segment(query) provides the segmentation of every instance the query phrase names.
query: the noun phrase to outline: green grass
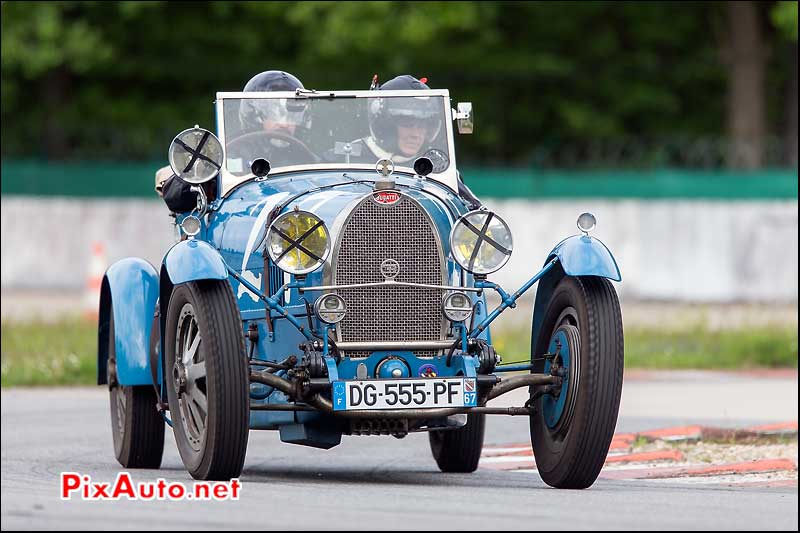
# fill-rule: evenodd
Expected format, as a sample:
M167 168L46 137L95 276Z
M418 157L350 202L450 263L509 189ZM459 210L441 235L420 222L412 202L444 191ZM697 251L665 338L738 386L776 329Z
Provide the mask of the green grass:
M625 368L664 369L738 369L761 368L798 368L798 337L796 328L782 327L712 331L703 325L690 329L664 331L657 329L626 329L625 334ZM2 322L2 386L85 385L96 383L96 323L75 318L52 324ZM505 363L523 361L529 356L529 329L521 328L494 331L493 340Z
M625 368L660 369L739 369L762 368L798 368L798 335L796 327L763 327L751 329L711 330L704 326L699 325L690 329L666 330L652 328L629 328L625 330ZM530 329L520 328L493 332L493 343L503 359L503 363L522 361L529 357L530 343Z
M18 385L71 385L96 383L97 322L74 318L50 324L33 322L29 323L2 322L0 343L2 352L0 363L3 387Z

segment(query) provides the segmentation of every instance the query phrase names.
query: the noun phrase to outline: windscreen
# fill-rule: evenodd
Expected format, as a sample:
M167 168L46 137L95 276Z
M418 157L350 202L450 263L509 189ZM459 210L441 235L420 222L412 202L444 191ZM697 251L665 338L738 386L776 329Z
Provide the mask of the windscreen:
M375 97L302 98L255 98L225 99L223 105L226 170L235 176L251 175L250 166L255 159L267 159L273 171L285 167L329 164L333 168L368 165L372 168L379 159L390 158L397 167L412 167L415 160L424 156L433 161L433 173L443 173L450 165L445 112L447 99L441 96L403 96Z

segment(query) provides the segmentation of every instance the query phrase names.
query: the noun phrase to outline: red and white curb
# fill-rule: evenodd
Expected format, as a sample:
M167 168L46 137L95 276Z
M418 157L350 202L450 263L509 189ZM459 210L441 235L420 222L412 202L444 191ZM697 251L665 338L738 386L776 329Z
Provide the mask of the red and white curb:
M600 478L612 480L640 480L705 484L721 484L742 486L797 487L797 459L768 457L745 461L690 462L680 449L660 449L645 451L633 451L634 443L662 441L676 443L688 443L709 440L737 443L743 443L767 437L796 437L798 429L797 421L739 429L728 429L700 426L686 426L636 433L615 434ZM530 443L521 443L498 446L485 446L479 467L495 470L523 472L537 472Z

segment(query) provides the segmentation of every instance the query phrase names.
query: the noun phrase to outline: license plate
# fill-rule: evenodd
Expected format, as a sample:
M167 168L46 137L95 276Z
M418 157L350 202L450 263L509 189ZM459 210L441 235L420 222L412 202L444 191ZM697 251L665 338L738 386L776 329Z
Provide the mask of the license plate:
M335 381L333 385L333 403L335 411L354 410L408 409L450 407L474 407L478 404L475 378L426 378L424 379L410 379Z

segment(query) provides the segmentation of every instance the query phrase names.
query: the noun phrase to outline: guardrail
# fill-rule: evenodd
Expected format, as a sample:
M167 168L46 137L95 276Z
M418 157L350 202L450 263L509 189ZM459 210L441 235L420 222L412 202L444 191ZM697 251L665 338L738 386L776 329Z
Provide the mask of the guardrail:
M460 170L467 184L479 197L538 199L589 197L654 199L770 199L789 199L798 197L798 173L796 168L776 168L747 171L739 170L697 170L678 168L607 170L560 170L525 168L464 167ZM155 171L166 163L162 161L124 163L91 161L57 163L33 160L2 161L1 195L84 197L88 198L111 197L155 198L153 187Z

